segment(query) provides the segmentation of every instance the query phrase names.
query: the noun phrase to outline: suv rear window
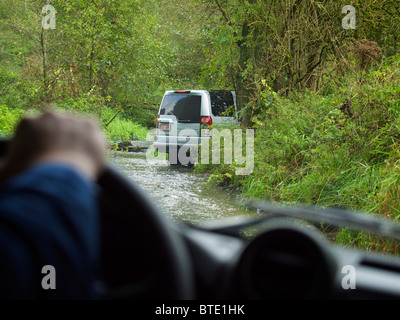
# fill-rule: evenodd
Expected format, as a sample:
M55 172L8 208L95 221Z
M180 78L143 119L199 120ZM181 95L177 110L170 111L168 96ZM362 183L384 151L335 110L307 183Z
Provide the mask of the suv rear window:
M210 96L212 112L214 116L226 116L233 117L235 113L233 96L231 91L223 90L214 90L209 92Z
M160 110L160 115L175 115L178 121L183 122L200 123L201 100L201 96L196 95L177 94L173 95L166 95L163 100Z

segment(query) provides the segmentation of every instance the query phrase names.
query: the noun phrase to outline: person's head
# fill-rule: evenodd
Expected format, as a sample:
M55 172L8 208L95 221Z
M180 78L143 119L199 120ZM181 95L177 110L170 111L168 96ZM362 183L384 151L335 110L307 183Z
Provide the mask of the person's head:
M104 168L105 164L105 155L106 145L105 140L99 125L95 120L87 117L81 117L69 114L60 114L50 111L39 116L23 118L18 125L14 136L9 142L0 167L0 180L6 179L36 164L46 162L60 162L74 167L86 176L93 179L97 177Z

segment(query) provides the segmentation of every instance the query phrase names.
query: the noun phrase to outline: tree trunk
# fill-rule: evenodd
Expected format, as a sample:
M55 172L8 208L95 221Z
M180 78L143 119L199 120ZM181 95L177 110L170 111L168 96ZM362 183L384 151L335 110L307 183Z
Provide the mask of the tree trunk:
M43 84L44 92L46 93L48 89L47 69L47 60L46 62L47 57L46 48L45 34L45 30L43 27L41 30L40 38L41 46L42 58L43 80Z
M238 110L242 109L247 105L250 100L249 92L247 88L250 81L247 74L244 78L243 73L247 67L247 64L250 58L250 48L247 42L248 41L249 29L248 21L246 19L242 26L242 40L238 41L237 44L239 47L239 62L238 60L239 71L237 75L237 100ZM251 120L251 114L247 113L243 115L241 121L244 126L249 125Z

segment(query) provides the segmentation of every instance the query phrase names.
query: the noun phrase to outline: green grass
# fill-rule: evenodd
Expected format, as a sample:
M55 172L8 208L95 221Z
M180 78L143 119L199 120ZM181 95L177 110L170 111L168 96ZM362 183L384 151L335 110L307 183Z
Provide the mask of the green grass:
M143 126L121 116L115 117L106 127L106 125L113 116L112 110L106 110L106 107L103 108L102 119L88 107L80 109L77 105L71 104L71 106L67 108L61 103L57 108L61 112L66 111L84 115L91 115L98 119L103 125L104 132L110 141L114 142L128 140L145 140L148 132L148 129ZM21 108L14 108L4 105L0 105L0 137L9 137L13 135L15 128L19 121L27 112L27 111ZM32 109L28 111L29 114L39 114L38 110Z
M5 105L0 105L0 137L10 137L13 133L15 129L16 126L23 115L24 114L24 110L17 108L12 108L8 107Z
M110 124L106 129L107 134L110 140L116 142L116 141L131 140L146 140L147 132L148 134L148 129L142 126L131 121L131 120L116 118Z

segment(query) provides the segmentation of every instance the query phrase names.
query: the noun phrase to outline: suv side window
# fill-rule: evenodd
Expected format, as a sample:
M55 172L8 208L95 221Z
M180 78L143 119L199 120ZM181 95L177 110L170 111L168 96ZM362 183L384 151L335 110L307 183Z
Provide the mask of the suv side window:
M235 115L234 100L231 91L225 90L212 90L214 91L209 91L211 103L212 112L214 116L223 116L234 117Z

